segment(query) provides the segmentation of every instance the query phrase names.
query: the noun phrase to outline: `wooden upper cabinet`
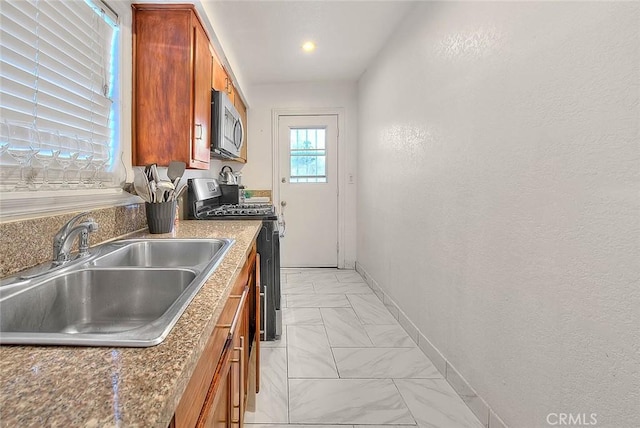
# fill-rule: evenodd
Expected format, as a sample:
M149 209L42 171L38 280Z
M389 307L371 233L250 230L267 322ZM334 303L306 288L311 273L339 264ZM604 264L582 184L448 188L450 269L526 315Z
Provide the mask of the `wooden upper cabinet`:
M211 84L213 89L217 91L224 92L230 97L233 103L234 97L234 89L232 81L222 63L214 53L212 60L212 79Z
M172 160L184 161L190 168L205 169L209 168L210 118L211 63L212 59L209 39L192 5L150 4L133 4L133 131L132 152L134 165L144 165L154 163L165 167Z
M217 91L221 91L226 92L228 83L228 77L226 72L221 63L218 59L216 55L212 55L212 80L211 84L212 88Z
M194 25L195 53L194 120L192 156L194 161L201 162L207 170L210 160L211 112L211 55L208 38L202 26L197 22L198 25Z

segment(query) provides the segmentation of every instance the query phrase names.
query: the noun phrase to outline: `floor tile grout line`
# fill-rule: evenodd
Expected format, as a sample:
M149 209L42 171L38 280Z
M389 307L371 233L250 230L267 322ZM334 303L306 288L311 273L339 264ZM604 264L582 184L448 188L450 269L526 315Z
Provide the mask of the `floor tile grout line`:
M371 342L374 348L375 346L376 348L376 344L371 336L365 327L365 326L366 325L361 322L363 321L358 318L359 319L365 333ZM357 318L357 314L356 312L356 316ZM355 311L354 312L355 314Z
M395 378L392 378L391 380L395 388L410 414L413 419L415 424L418 425L417 419L416 418L401 392L400 391L396 382Z
M353 346L332 346L330 342L330 344L332 348L338 348L342 347L349 348L355 347L359 348L360 347L364 347L371 348L376 347L373 341L369 335L367 333L365 327L364 329L365 324L363 324L362 320L358 317L356 312L354 308L351 306L347 308L336 308L339 309L348 309L352 312L355 317L357 321L359 326L361 327L370 343L370 346L363 346L359 345ZM351 303L348 298L346 299ZM327 331L327 336L328 334L328 329Z
M291 422L290 407L291 409L290 402L290 391L289 378L290 380L289 373L289 363L288 365L289 357L289 348L288 343L285 346L285 365L286 377L287 399L287 423L290 424ZM286 326L287 333L287 339L289 336L288 330L289 326Z
M358 314L358 313L353 306L353 302L352 301L349 297L349 295L346 295L347 300L348 300L350 305L353 309L356 316L362 325L365 325L364 321Z
M323 328L327 337L327 340L334 364L338 378L339 379L341 379L341 375L337 363L329 337L323 314L322 315L322 310L320 310L320 315L323 322L322 323Z

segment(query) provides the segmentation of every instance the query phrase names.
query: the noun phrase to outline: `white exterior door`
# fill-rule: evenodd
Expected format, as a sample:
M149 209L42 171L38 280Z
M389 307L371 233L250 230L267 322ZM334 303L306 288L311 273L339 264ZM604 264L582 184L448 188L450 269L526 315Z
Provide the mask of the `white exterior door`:
M281 267L336 267L338 262L338 147L338 115L311 115L309 116L279 116L278 125L279 155L279 181L280 209L286 223L285 235L281 240Z

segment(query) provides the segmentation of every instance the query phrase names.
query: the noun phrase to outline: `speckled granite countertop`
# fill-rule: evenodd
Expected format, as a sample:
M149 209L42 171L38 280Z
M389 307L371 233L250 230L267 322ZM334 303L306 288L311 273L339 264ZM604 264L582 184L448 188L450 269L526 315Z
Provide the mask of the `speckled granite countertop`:
M231 286L239 273L253 241L260 229L261 221L181 221L177 233L161 235L135 234L157 238L232 238L237 241L178 321L166 340L158 346L147 348L111 348L0 346L0 425L8 427L52 426L69 427L167 427L229 294Z

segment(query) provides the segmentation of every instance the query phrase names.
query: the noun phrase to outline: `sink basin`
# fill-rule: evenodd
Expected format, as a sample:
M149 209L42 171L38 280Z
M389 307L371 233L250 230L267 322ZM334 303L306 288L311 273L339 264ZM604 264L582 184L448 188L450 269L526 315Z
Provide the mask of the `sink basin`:
M232 244L233 240L178 240L157 239L118 241L93 248L94 255L78 263L26 280L18 281L4 287L0 296L0 344L22 344L143 347L156 345L164 340L188 305L218 265Z
M129 330L143 326L159 318L195 278L195 272L183 269L133 270L103 269L85 269L62 274L54 277L17 295L11 305L3 309L0 315L0 331L56 333L109 333Z
M103 256L96 258L93 263L95 266L112 267L130 266L135 267L174 267L195 266L208 263L225 244L223 240L182 240L133 240L121 241L116 245L120 247Z

